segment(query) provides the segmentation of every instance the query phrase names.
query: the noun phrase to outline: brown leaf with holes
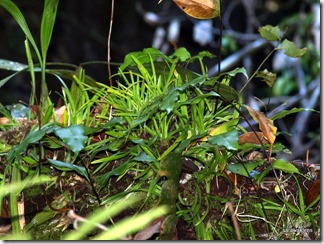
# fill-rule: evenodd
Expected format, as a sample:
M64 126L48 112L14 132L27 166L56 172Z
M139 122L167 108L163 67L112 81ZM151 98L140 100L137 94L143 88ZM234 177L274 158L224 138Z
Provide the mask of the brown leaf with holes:
M270 152L269 157L271 156L272 152L272 148L276 138L277 126L276 128L273 124L273 120L272 120L268 118L261 112L255 110L247 106L246 107L247 109L254 120L259 123L259 128L263 133L264 138L270 143Z

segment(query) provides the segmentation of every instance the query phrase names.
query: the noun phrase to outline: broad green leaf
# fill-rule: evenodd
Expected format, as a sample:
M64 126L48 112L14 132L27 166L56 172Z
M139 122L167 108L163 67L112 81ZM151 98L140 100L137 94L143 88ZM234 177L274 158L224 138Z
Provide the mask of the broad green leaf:
M173 54L172 56L171 54L171 58L175 57L180 59L181 62L183 62L189 59L190 59L191 56L187 49L183 47L181 47L177 49Z
M282 42L282 44L281 42L277 48L279 50L283 50L286 55L294 58L298 58L302 56L307 52L307 48L303 48L301 49L297 48L295 44L292 42L286 39Z
M124 60L120 67L120 71L122 71L129 66L135 66L136 64L133 57L135 57L142 65L150 63L152 60L154 61L159 58L168 59L163 53L155 48L147 48L142 51L133 52L129 53L125 56Z
M276 27L269 25L265 25L267 26L260 27L258 30L261 36L262 37L267 40L272 41L279 41L280 39L280 30L278 26L274 26Z
M63 162L58 160L48 159L48 162L56 168L63 171L74 171L84 177L89 181L87 170L85 167L78 166L71 163L69 163Z
M275 115L270 118L273 120L275 120L283 118L288 115L295 113L303 112L304 111L316 112L320 113L319 112L313 109L303 108L293 108L290 110L284 110Z
M247 72L245 68L243 67L239 68L235 68L234 70L227 72L224 73L224 74L229 76L234 77L238 74L242 74L246 77L248 78Z
M276 76L277 78L276 74L271 72L266 69L262 71L258 71L256 75L257 78L261 78L269 87L272 87L275 81L276 81Z
M203 51L201 52L200 52L196 55L190 58L190 60L188 62L190 63L198 59L202 59L206 57L208 58L212 58L216 57L215 55L207 51Z
M137 156L132 159L132 160L142 162L152 162L156 161L156 159L150 156L145 153L141 152L143 153L141 153Z
M214 145L223 146L227 148L229 150L237 150L238 148L238 132L235 130L233 130L228 132L219 134L216 136L212 136L208 137L208 142L209 142Z
M220 84L215 85L214 87L216 91L221 97L225 99L225 101L226 101L230 102L234 100L238 100L240 96L240 94L232 87L228 85L220 83ZM217 79L212 79L209 81L213 81Z
M236 126L239 120L238 118L228 121L223 123L212 129L208 132L208 135L203 137L198 140L201 141L207 141L208 139L208 137L215 136L220 135L218 134L226 133L233 130L233 127Z
M82 150L88 138L84 134L84 126L82 125L71 125L70 127L64 128L59 128L55 130L55 134L60 138L70 147L71 151L75 152L76 153Z
M273 164L273 168L276 169L280 170L284 172L291 173L300 173L299 171L292 163L288 162L285 161L281 159L277 159Z
M30 108L22 104L16 104L12 105L8 105L5 107L9 110L12 117L13 118L25 118L27 117L29 112L30 112Z
M176 90L174 90L168 94L162 101L162 103L160 107L161 110L163 110L167 111L168 114L172 111L179 97L179 92Z
M245 163L243 167L242 163L230 164L227 165L227 169L232 172L232 173L241 175L246 177L250 177L250 173L257 167L263 164L265 162L261 161L260 162L246 163Z

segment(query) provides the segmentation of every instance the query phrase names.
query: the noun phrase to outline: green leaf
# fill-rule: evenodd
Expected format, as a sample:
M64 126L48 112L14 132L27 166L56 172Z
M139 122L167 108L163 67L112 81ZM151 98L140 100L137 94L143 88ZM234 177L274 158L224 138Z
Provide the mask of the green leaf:
M26 152L28 146L33 143L37 142L41 139L42 139L45 134L45 130L37 130L30 132L19 145L17 145L13 146L12 150L8 152L7 159L9 162L13 160L14 158L19 157L20 157L20 155Z
M86 178L89 181L87 170L85 167L78 166L71 163L69 163L63 162L58 160L48 159L48 162L56 168L62 171L74 171L79 174Z
M228 75L229 76L234 77L238 74L243 74L247 79L248 77L248 75L246 70L243 66L242 68L235 68L235 69L228 72L223 73L224 75Z
M100 189L102 189L107 183L111 176L118 176L123 175L126 171L130 170L128 169L134 165L132 164L127 163L129 162L125 162L120 165L107 173L101 176L99 181L100 183Z
M208 58L212 58L217 57L211 53L207 51L203 51L201 52L200 52L196 55L190 58L190 60L188 62L190 63L198 59L202 59L206 57Z
M167 59L169 58L160 51L155 48L147 48L142 51L133 52L129 53L125 56L124 60L120 67L120 71L122 71L129 66L135 66L136 64L133 57L135 57L143 66L143 64L147 64L151 62L153 59L153 61L159 58Z
M55 130L55 134L60 138L69 146L72 151L76 153L82 150L88 138L84 134L84 126L82 125L71 125L70 127L66 128L59 128Z
M145 153L141 152L143 153L141 153L136 157L135 157L131 160L142 162L152 162L156 161L156 159L150 156Z
M262 37L267 40L272 41L279 41L280 39L280 30L278 26L274 26L276 27L269 25L265 25L267 26L260 27L258 30L261 36Z
M228 170L235 174L238 174L246 177L250 177L250 173L257 167L263 164L265 162L261 161L259 162L249 163L245 163L243 167L242 163L232 164L228 164L227 167Z
M172 111L179 97L179 92L176 90L174 90L168 94L162 101L160 108L162 110L166 110L168 114Z
M1 184L0 187L0 198L2 198L8 194L15 191L20 191L25 188L32 186L39 185L47 183L51 183L56 181L57 177L52 177L45 175L38 175L40 176L33 177L29 177L19 182L13 182L9 184Z
M235 130L233 130L228 132L219 134L215 136L212 136L208 137L208 142L215 145L222 146L226 147L228 150L237 150L238 148L238 132Z
M25 69L28 68L28 65L21 63L17 62L4 59L0 59L0 69L8 70L13 71L20 71Z
M256 75L256 77L260 78L270 87L272 87L275 81L276 81L276 76L277 78L276 74L271 72L266 69L262 71L258 71Z
M288 162L285 161L281 159L277 159L273 164L273 168L276 169L280 170L284 172L291 173L301 173L298 170L292 163Z
M45 3L42 19L41 25L40 36L41 50L43 58L44 62L46 57L49 44L51 39L55 21L56 17L57 9L59 0L46 0Z
M187 49L183 47L181 47L177 49L173 54L172 56L171 54L171 58L175 57L180 59L181 62L183 62L189 59L190 59L191 56Z
M228 85L224 84L220 83L222 84L218 84L214 87L218 90L215 91L223 98L227 100L225 101L229 101L229 102L234 100L239 99L240 95L235 89Z
M297 113L305 111L317 112L319 112L313 109L303 108L293 108L290 110L284 110L275 115L270 118L273 120L275 120L283 118L288 115L295 113Z
M303 48L301 49L297 48L295 44L292 42L286 39L281 43L280 43L278 47L277 46L277 50L283 50L286 55L294 58L298 58L302 56L307 52L307 48Z

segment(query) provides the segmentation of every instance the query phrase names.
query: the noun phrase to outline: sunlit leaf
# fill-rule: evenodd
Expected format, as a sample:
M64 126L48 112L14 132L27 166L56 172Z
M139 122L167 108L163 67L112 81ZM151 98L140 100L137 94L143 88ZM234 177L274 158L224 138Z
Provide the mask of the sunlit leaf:
M251 172L257 167L263 164L262 160L261 162L245 163L244 166L240 163L233 164L229 164L226 166L227 170L231 171L232 173L241 175L246 177L250 177Z
M274 161L272 165L274 169L276 169L280 170L284 172L291 173L299 173L299 171L292 163L288 162L285 161L281 159L278 159Z
M122 64L120 67L120 71L123 71L126 67L131 66L135 66L136 64L133 57L135 57L141 64L145 64L150 63L153 59L153 61L159 58L168 59L163 53L155 48L147 48L142 51L133 52L129 53L126 55Z
M72 151L76 153L82 150L88 138L84 134L84 126L82 125L71 125L70 127L64 128L59 128L55 130L55 134L60 138L69 146Z
M45 2L43 14L41 24L40 38L41 42L41 50L43 58L47 57L46 56L50 41L52 37L52 34L54 27L59 0L46 0Z
M239 119L237 118L238 119L233 119L229 121L223 123L212 129L208 132L208 136L203 137L198 140L199 141L207 141L209 136L215 136L223 133L227 133L227 132L232 130L232 128L238 124Z
M219 1L221 0L173 0L178 6L178 7L191 17L199 19L209 19L217 17L220 15L220 8Z
M183 47L178 48L176 51L175 51L171 57L175 57L179 58L181 62L183 62L189 59L190 59L191 56L187 49Z
M265 25L267 26L260 27L258 30L261 36L262 37L267 40L272 41L279 41L280 39L280 30L278 26L274 26L276 27L269 25Z
M238 134L237 130L233 130L228 132L219 134L215 136L212 136L208 137L208 142L215 145L216 144L219 146L223 146L227 148L229 150L237 150L238 148Z
M279 50L283 50L286 55L294 58L298 58L302 56L307 52L307 48L303 48L301 49L297 48L295 44L292 42L286 39L281 43L280 43L277 49Z

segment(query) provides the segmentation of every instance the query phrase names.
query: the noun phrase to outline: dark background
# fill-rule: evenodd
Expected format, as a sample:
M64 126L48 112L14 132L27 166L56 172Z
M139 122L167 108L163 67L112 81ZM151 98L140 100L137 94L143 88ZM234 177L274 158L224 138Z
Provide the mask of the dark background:
M258 28L265 25L279 25L282 30L287 30L286 37L295 42L298 47L306 47L310 50L298 63L280 57L275 60L271 57L264 65L262 69L266 68L271 71L275 69L279 78L285 76L289 71L289 77L282 89L289 89L278 97L273 96L273 108L295 97L307 98L306 100L294 103L292 107L309 107L320 111L319 97L312 103L311 98L315 88L309 88L313 83L319 90L319 47L312 29L314 24L313 6L319 1L309 0L223 0L223 33L222 60L235 53L258 38ZM180 32L175 44L171 44L165 36L164 40L165 54L172 54L175 46L187 48L192 55L205 50L217 55L219 48L219 38L220 18L213 19L214 34L213 41L203 46L193 40L193 26L198 21L186 15L170 0L163 0L159 5L157 0L115 0L115 6L111 44L111 62L122 62L127 53L152 46L155 30L160 27L167 31L171 21L178 19L180 23ZM57 62L79 64L90 61L107 61L107 39L109 28L111 9L111 0L73 1L60 1L57 14L57 18L48 55L48 62ZM311 149L311 155L315 163L318 159L319 135L320 122L318 114L313 113L303 120L296 116L288 116L284 122L278 121L280 129L290 132L298 137L299 142L294 144L295 139L285 137L281 138L291 144L291 150L297 150L293 157L300 157L304 159L306 150ZM24 35L15 21L4 9L0 7L0 58L19 62L26 63L26 58L24 46ZM25 73L12 79L0 88L0 102L4 105L14 104L20 101L29 102L30 94L30 81L29 74ZM23 12L35 40L39 40L39 32L43 7L43 1L30 1L16 0L15 2ZM245 67L250 76L274 47L266 45L236 63L234 67ZM245 92L244 102L262 108L254 97L263 98L269 96L271 90L262 82L251 82ZM98 81L108 83L107 65L86 66L86 73ZM48 83L54 102L59 96L55 93L60 91L60 83L48 76ZM145 21L144 16L148 12L154 13L159 17L159 21L153 24ZM246 79L238 77L230 83L239 90ZM217 65L217 59L206 59L205 63L210 70ZM13 73L0 69L0 80ZM198 64L193 64L189 68L199 72ZM298 127L303 127L302 132L298 132Z

